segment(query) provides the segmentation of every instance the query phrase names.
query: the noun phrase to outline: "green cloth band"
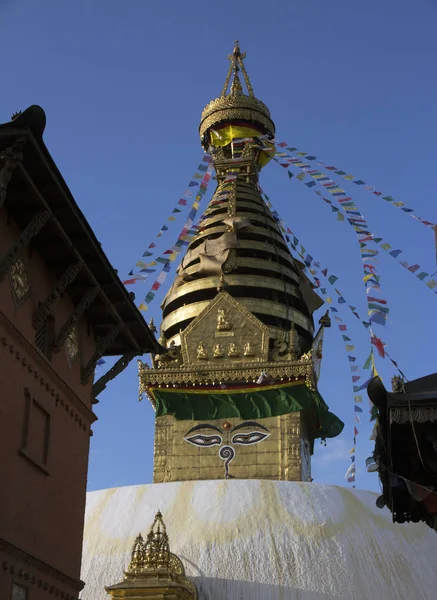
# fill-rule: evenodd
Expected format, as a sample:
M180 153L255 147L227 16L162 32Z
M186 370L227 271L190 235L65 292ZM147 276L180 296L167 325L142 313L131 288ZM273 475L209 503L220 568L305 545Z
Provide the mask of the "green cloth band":
M315 412L320 428L310 434L314 438L331 438L340 434L345 425L335 415L329 412L328 407L319 393L311 390L305 385L293 385L271 389L267 388L262 389L256 388L238 392L234 389L228 393L219 393L207 392L199 393L182 390L173 391L163 388L157 388L153 390L156 401L156 417L171 414L178 420L187 420L204 421L236 417L246 420L261 419L301 411Z

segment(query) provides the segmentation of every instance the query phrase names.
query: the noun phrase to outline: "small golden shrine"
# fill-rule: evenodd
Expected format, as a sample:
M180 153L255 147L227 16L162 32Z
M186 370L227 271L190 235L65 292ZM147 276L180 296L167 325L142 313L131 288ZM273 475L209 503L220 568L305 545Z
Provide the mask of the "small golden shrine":
M200 129L201 144L210 155L216 173L217 187L179 266L173 283L162 304L163 317L159 341L167 352L152 356L152 368L139 361L140 397L147 394L156 412L154 482L226 478L260 478L307 481L311 479L310 459L315 438L333 437L341 432L343 425L329 410L317 390L324 329L331 324L327 316L321 319L319 330L315 331L312 314L323 304L304 273L304 265L292 257L278 219L268 208L259 187L259 173L269 160L264 149L274 135L275 128L267 106L255 97L238 43L229 57L231 63L222 94L207 105L202 114ZM241 72L246 86L246 94L240 79Z
M149 600L197 600L197 590L195 585L185 577L185 571L182 561L174 554L170 552L168 535L160 512L158 512L145 542L140 532L135 540L129 565L122 582L105 588L112 599L122 599L139 600L145 598Z

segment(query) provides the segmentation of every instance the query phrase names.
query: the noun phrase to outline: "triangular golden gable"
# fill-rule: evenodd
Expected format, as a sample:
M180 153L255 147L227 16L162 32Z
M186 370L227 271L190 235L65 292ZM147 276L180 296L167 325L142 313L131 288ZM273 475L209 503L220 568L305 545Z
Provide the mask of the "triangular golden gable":
M269 329L262 323L240 303L226 292L222 290L211 302L190 324L181 334L181 344L184 366L192 365L205 366L213 364L215 368L222 364L228 368L233 364L268 362L269 342Z

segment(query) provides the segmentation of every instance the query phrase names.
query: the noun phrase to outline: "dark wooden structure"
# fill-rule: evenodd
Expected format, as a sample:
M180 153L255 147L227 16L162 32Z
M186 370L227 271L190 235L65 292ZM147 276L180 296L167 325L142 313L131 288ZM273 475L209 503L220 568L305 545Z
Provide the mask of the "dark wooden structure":
M134 356L162 350L109 262L86 219L78 207L42 139L46 118L41 107L33 106L0 127L0 595L0 599L41 600L56 597L72 600L77 599L81 590L80 571L89 446L92 424L97 418L93 411L97 396L111 379L127 366ZM93 385L94 371L97 363L103 356L121 356L118 362Z
M380 507L387 506L393 514L393 521L398 523L423 521L433 528L437 529L437 373L412 381L404 382L398 377L393 378L393 391L388 393L379 377L374 378L369 384L368 393L379 414L376 426L374 458L384 492L377 502Z

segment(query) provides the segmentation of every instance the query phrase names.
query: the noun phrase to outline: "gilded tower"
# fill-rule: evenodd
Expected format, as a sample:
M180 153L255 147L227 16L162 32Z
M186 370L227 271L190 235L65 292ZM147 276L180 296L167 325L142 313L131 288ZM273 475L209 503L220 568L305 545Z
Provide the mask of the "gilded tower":
M305 481L311 478L310 458L316 438L334 437L340 433L343 425L329 410L317 390L324 328L330 325L329 318L322 318L316 332L311 314L323 304L304 273L302 264L292 258L277 221L263 200L259 186L259 173L269 160L264 148L274 139L275 127L266 105L255 97L237 41L230 58L230 66L221 95L206 106L201 116L200 135L202 146L211 156L216 174L217 188L199 224L198 233L191 242L162 305L163 316L160 341L167 351L152 357L152 368L139 362L140 392L147 394L156 411L154 482L228 478L268 479Z

